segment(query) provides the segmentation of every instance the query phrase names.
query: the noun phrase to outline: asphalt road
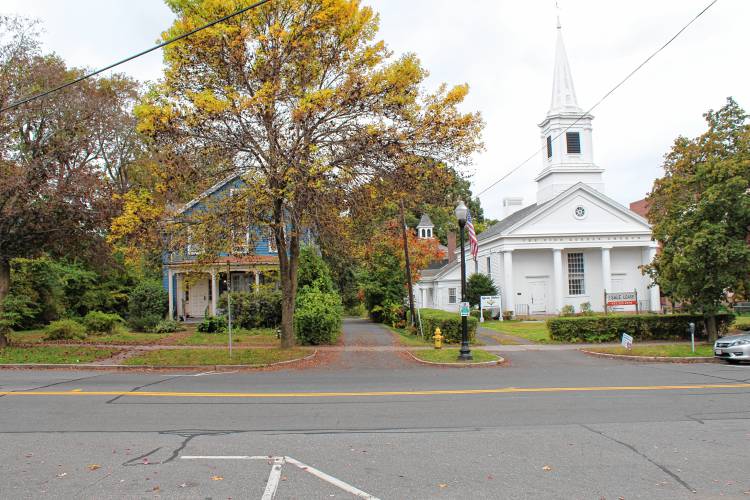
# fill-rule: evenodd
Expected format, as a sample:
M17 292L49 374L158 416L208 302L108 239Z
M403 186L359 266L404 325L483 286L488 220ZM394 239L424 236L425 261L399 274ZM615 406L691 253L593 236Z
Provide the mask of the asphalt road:
M243 373L201 374L118 373L67 371L0 371L0 391L15 393L0 397L0 498L261 498L270 484L277 485L276 498L353 498L352 491L385 499L458 498L550 498L613 499L750 498L750 367L715 364L638 364L590 357L574 351L509 352L510 366L472 369L433 368L405 361L397 352L348 352L314 369ZM383 345L389 334L375 326L351 321L347 326L346 344Z

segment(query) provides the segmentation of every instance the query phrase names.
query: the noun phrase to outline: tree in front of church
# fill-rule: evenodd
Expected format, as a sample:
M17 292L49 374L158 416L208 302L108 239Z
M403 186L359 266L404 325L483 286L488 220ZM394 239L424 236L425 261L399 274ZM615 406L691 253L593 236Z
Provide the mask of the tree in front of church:
M479 305L481 296L497 295L498 291L491 277L485 274L479 273L475 273L470 276L467 281L466 296L467 300L472 307Z
M665 176L657 180L647 199L650 207L648 217L653 229L653 237L661 243L661 249L654 262L645 268L667 296L684 303L705 316L706 327L711 341L717 337L715 317L729 291L745 295L750 289L750 247L747 240L750 223L750 126L747 113L730 97L725 106L717 111L710 111L704 115L709 130L694 139L679 137L665 158Z

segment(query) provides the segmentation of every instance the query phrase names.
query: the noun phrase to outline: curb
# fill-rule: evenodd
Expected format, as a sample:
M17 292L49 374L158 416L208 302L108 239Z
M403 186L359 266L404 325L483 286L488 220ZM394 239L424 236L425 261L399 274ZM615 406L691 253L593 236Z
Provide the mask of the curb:
M648 356L625 355L606 353L591 351L584 349L579 349L577 350L583 353L592 356L636 362L652 362L675 363L689 364L692 363L719 363L722 361L713 357L670 357Z
M108 371L175 371L196 370L221 372L243 370L248 370L281 366L294 363L308 361L314 358L318 353L317 348L313 353L304 357L272 363L248 365L198 365L176 366L140 365L113 365L91 364L0 364L0 370L5 369L38 369L42 370L63 369L91 370Z
M410 351L405 351L411 358L419 363L432 366L448 367L455 368L460 368L483 367L501 365L506 362L505 358L496 354L499 360L491 361L475 363L444 363L427 361L418 358Z

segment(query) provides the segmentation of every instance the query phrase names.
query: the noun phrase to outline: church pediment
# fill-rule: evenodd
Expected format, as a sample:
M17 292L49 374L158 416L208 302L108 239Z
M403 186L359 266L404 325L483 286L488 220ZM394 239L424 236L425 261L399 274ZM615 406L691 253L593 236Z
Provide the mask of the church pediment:
M616 202L584 184L577 184L555 198L542 205L505 231L505 235L571 234L616 233L642 233L651 231L647 221Z

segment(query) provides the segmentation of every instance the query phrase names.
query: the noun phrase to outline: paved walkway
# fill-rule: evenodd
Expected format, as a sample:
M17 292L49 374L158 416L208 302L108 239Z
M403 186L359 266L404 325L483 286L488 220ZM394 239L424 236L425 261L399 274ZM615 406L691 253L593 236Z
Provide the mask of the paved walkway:
M328 368L341 369L387 369L402 368L412 364L405 358L407 354L398 351L407 351L404 347L395 345L393 334L385 326L359 318L345 318L343 324L343 345L321 347L320 351L338 351L339 355L329 364Z

